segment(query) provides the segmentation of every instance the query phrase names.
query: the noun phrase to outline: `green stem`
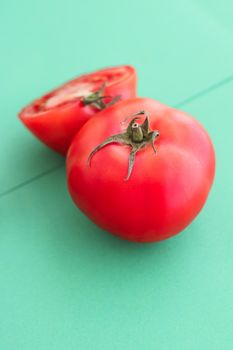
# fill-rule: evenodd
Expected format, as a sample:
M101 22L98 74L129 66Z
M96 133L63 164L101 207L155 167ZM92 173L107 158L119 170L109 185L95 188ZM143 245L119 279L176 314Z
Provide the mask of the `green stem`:
M104 96L103 92L106 85L107 84L103 84L100 89L95 92L90 94L90 95L83 97L83 100L82 100L85 106L88 105L92 105L99 109L100 110L102 110L112 105L118 101L119 101L121 96L115 96L114 98L111 96ZM106 103L105 104L104 99L109 98L112 100L108 103Z

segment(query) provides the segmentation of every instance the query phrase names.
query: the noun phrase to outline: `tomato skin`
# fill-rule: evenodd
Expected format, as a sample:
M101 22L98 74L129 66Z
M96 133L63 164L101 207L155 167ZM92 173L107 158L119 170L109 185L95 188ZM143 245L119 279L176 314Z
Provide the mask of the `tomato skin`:
M145 242L151 242L166 239L178 233L191 223L204 205L213 182L215 171L215 155L212 143L204 128L194 119L183 112L173 109L153 100L144 98L135 98L111 107L89 121L80 131L73 141L69 150L67 158L67 178L69 191L76 205L95 223L103 229L130 241ZM117 144L107 145L95 154L89 167L87 160L91 151L108 137L121 131L127 127L120 124L125 118L141 109L149 112L150 128L159 130L160 135L154 144L158 151L155 155L150 144L137 153L132 173L128 181L125 181L130 150L128 146Z
M70 102L47 109L35 112L34 106L43 102L46 97L54 94L61 88L58 88L27 106L19 113L19 117L23 124L40 140L55 151L65 155L75 135L86 122L100 111L91 105L84 106L80 98ZM120 66L103 69L87 75L82 76L88 81L88 77L102 76L103 74L112 84L107 85L104 90L104 95L109 95L113 97L120 95L122 100L135 97L137 80L135 69L131 66ZM123 70L122 77L116 78L111 82L111 74L116 74L117 70ZM75 83L80 77L77 78L67 84Z

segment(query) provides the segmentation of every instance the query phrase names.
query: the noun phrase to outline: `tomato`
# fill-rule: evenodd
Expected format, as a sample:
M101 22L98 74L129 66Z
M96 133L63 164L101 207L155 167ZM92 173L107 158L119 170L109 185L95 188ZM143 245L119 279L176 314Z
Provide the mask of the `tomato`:
M65 155L72 140L77 132L87 121L101 110L120 99L128 99L136 96L136 70L131 66L118 66L97 71L90 74L83 75L65 84L31 103L20 112L19 117L23 123L32 133L53 150Z
M95 223L104 229L127 240L141 242L150 242L166 239L178 233L190 224L203 207L213 182L215 171L215 152L211 141L207 133L197 120L181 111L171 108L151 99L143 98L136 98L120 102L88 121L73 140L67 156L67 175L69 192L77 206Z

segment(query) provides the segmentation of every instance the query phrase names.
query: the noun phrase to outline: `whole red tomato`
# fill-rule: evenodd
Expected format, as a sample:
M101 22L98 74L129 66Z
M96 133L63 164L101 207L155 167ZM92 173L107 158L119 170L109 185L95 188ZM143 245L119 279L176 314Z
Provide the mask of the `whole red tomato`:
M147 98L136 98L118 103L87 122L74 139L68 153L67 164L68 188L75 203L91 220L104 229L127 240L143 242L159 241L170 237L181 231L193 220L203 207L213 182L215 171L215 155L212 143L206 131L196 120L184 113Z
M37 137L44 143L55 151L65 155L72 140L79 129L93 116L103 109L114 103L119 99L128 99L136 96L136 70L131 66L118 66L97 71L90 74L83 75L69 82L38 99L34 101L20 112L19 117L25 126Z

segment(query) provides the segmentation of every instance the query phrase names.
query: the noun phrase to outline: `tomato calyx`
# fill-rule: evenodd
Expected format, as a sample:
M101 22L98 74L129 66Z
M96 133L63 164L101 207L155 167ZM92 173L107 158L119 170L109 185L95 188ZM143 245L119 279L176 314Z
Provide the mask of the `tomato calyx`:
M104 83L100 88L100 89L95 92L94 92L87 96L83 97L82 101L85 106L88 105L92 105L96 107L97 109L102 110L110 106L111 106L120 100L121 96L119 95L118 95L113 98L111 97L113 96L104 96L104 90L106 86L106 83ZM106 103L103 101L106 99L111 99L110 102Z
M129 157L128 173L125 179L126 181L130 178L135 160L136 153L143 148L150 144L151 144L155 154L156 154L156 149L154 143L156 139L159 135L159 131L155 130L151 131L149 128L149 113L143 110L130 115L124 121L124 122L130 118L134 117L130 122L125 132L113 135L109 137L104 141L93 149L88 158L89 165L91 164L91 160L95 153L105 146L112 143L119 143L123 145L131 146L131 151ZM139 115L146 115L145 119L142 124L137 123L137 120L140 118Z

